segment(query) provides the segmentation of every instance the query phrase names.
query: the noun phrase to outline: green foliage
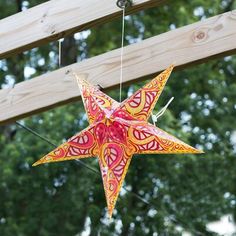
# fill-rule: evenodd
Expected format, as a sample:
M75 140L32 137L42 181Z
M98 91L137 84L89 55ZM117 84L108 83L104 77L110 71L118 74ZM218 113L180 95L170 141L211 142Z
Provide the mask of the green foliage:
M80 235L84 230L89 230L91 235L119 235L123 236L134 235L183 235L183 232L189 232L193 235L218 235L206 229L207 224L231 213L236 221L236 169L235 147L231 141L236 128L236 96L235 91L236 57L227 57L219 60L215 60L180 71L174 71L156 107L156 113L172 95L176 98L158 122L158 126L187 142L205 150L205 155L143 155L134 157L124 185L133 192L138 194L151 204L145 204L132 193L123 191L117 203L117 209L112 220L106 220L105 200L101 177L91 172L73 161L40 166L32 169L31 164L52 149L51 145L13 124L8 126L0 127L0 203L0 235L9 236L28 236L32 235L49 236ZM201 0L185 1L171 1L161 7L150 9L126 18L126 45L205 18L236 8L236 1L224 0L206 1ZM60 143L85 127L87 123L82 103L78 101L28 118L22 121L27 125L56 144ZM13 82L18 82L57 68L57 41L0 62L0 78L2 86L7 86ZM75 40L73 47L77 47L78 61L120 47L121 20L117 20L91 29L87 37ZM13 14L19 9L15 1L0 1L0 19ZM143 82L123 88L123 99L127 96L127 91L139 89ZM84 162L94 168L99 169L96 158L84 159ZM24 1L25 7L30 7L45 1L34 0L28 3ZM30 76L23 71L28 67L36 69ZM108 93L118 100L118 90L113 90ZM69 54L64 56L68 61L72 60Z

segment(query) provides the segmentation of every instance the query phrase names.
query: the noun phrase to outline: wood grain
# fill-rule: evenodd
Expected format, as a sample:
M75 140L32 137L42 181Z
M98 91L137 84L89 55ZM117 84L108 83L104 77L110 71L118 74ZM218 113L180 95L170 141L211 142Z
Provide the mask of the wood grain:
M4 58L9 56L41 45L58 39L77 32L111 20L122 15L121 9L116 6L116 0L110 0L52 0L29 9L25 11L0 20L0 59ZM133 0L133 6L127 10L127 15L144 9L162 4L166 0Z
M232 54L236 53L236 10L220 15L216 16L200 22L177 29L145 40L139 43L125 47L124 52L124 84L137 79L159 72L168 67L171 63L175 63L177 67L183 67L190 64L221 56ZM47 110L52 107L58 106L79 99L79 91L73 73L77 73L80 76L85 78L93 84L99 84L105 88L110 88L119 84L120 66L120 49L112 51L63 68L37 77L27 81L16 84L14 88L0 90L0 124L16 120L30 115L39 112Z

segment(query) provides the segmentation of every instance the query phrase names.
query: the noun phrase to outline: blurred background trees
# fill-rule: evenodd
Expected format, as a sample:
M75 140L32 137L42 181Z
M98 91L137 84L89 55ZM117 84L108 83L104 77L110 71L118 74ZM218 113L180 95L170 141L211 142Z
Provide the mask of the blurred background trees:
M236 56L230 56L193 66L173 73L156 107L156 112L174 95L175 100L158 122L158 126L183 140L204 150L204 155L144 155L134 157L125 182L126 187L151 203L148 205L141 201L131 193L123 191L117 203L115 214L111 222L106 218L105 199L101 178L73 161L40 166L36 168L31 167L32 163L51 150L52 146L14 124L0 126L0 235L7 236L17 235L22 236L38 235L42 236L109 235L135 236L150 235L184 235L187 231L191 235L217 235L206 226L211 222L216 221L226 215L232 216L232 221L236 221L236 82ZM209 1L197 0L187 1L168 1L168 4L126 17L126 30L125 45L131 44L144 39L236 8L236 0L219 0ZM62 66L94 56L119 47L121 39L121 21L120 19L65 38L62 44ZM58 68L58 42L54 42L0 61L0 87L5 88L38 75ZM22 122L53 142L59 144L86 126L87 122L82 102L78 101L25 119ZM0 2L0 19L46 1L40 0L9 0ZM140 87L144 82L139 82L123 89L123 98ZM83 161L94 168L98 168L97 160L87 159ZM117 100L118 91L114 89L108 93Z

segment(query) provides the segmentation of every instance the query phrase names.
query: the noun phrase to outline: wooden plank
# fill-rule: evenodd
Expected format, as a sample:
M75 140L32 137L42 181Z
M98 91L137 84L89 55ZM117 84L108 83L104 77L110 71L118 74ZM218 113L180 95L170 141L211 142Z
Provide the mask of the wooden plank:
M2 20L0 20L0 59L32 48L58 39L77 32L111 20L120 16L121 16L121 9L116 6L116 1L114 0L56 0L52 0L29 9L23 12L13 15ZM127 15L144 9L162 4L166 0L133 0L133 6L127 10Z
M174 62L177 67L182 67L192 63L201 62L210 58L232 54L236 52L236 10L210 18L206 20L171 31L145 40L139 43L125 47L124 52L124 83L130 82L136 79L159 72L167 67ZM16 84L14 88L10 89L0 90L0 124L16 120L47 109L79 99L79 91L73 73L74 72L95 84L99 84L105 88L110 88L119 84L120 62L120 49L112 51L60 69L50 73L42 75L30 80Z

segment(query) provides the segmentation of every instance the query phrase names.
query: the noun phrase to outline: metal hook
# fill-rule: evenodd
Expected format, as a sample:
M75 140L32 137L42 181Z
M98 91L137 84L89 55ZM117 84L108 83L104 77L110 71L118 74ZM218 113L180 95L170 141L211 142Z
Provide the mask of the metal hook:
M124 9L129 7L132 6L132 0L117 0L116 4L119 8Z

